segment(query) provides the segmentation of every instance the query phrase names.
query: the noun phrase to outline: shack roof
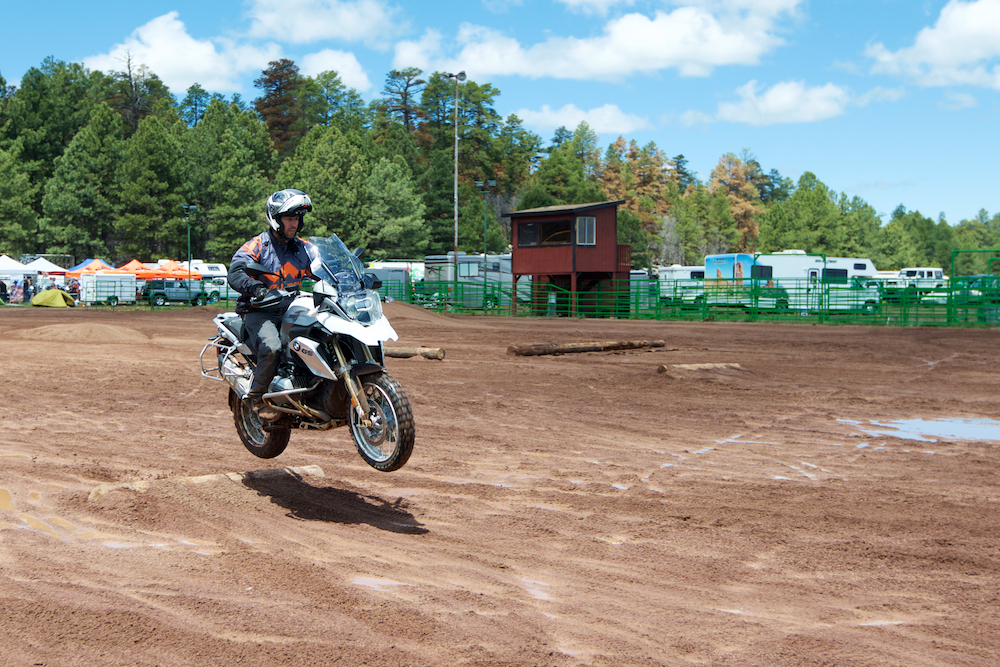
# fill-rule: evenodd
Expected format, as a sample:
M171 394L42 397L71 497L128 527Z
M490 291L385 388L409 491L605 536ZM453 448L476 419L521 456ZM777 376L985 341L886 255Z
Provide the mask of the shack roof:
M512 218L519 217L551 214L583 212L607 207L618 206L625 203L625 200L615 200L617 201L595 202L579 204L561 205L542 207L513 212L508 215Z

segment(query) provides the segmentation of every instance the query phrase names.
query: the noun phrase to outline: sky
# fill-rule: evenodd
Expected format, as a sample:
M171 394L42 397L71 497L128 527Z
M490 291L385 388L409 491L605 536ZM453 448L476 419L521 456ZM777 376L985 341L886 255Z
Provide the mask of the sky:
M270 61L289 57L307 76L334 69L367 100L380 96L388 71L414 66L430 73L465 71L471 80L497 88L496 109L504 118L513 113L547 142L560 125L572 130L583 120L600 136L602 150L620 136L643 145L653 142L668 156L685 155L689 169L706 181L723 153L752 154L763 168L796 181L808 170L835 192L866 200L887 221L897 206L955 224L985 209L991 215L1000 212L1000 131L1000 0L242 0L147 0L140 2L77 0L0 0L5 25L21 27L0 43L0 73L11 85L49 56L107 72L123 69L125 53L157 74L180 100L196 81L208 91L254 99L259 93L253 83Z

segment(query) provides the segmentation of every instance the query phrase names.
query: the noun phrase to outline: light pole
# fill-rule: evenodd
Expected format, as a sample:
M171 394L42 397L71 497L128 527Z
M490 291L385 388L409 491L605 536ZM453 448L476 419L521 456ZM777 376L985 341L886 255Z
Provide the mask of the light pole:
M191 268L192 260L191 251L190 218L191 212L197 209L197 205L187 204L183 204L182 207L184 214L187 227L188 263L187 261L188 275L188 279L187 283L188 289L188 303L191 304Z
M486 181L476 181L475 184L478 191L484 195L484 225L483 240L484 244L483 263L483 298L484 310L486 305L487 269L487 223L488 217L487 196L491 188L496 187L496 180L488 180Z
M454 262L454 270L455 292L452 297L457 299L458 265L458 121L457 117L458 111L458 83L467 79L464 70L456 74L448 73L443 75L446 78L453 78L455 82L454 105L454 254L453 258Z

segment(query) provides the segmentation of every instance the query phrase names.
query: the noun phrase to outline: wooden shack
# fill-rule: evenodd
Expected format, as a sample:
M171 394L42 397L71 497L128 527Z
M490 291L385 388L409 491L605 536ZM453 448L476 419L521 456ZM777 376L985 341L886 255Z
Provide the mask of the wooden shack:
M511 213L512 241L512 272L515 287L520 276L532 275L532 308L536 315L557 303L559 312L576 314L613 315L621 296L627 299L629 274L631 266L631 245L617 243L617 208L624 200L543 207Z

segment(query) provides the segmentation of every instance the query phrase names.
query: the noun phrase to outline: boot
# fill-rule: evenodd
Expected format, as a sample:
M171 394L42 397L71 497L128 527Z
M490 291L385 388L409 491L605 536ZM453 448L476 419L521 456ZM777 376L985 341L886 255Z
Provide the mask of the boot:
M273 421L277 419L281 416L281 412L264 402L260 396L250 396L251 404L251 409L262 421Z

